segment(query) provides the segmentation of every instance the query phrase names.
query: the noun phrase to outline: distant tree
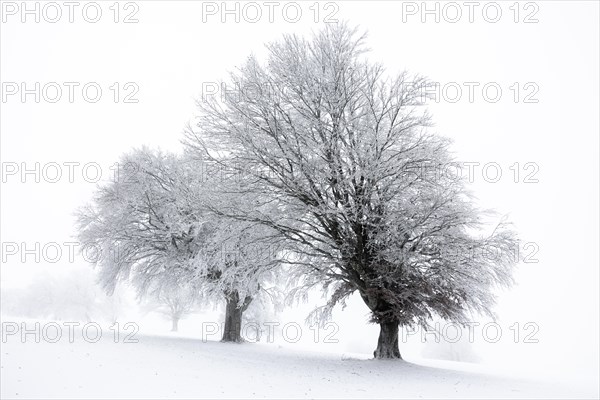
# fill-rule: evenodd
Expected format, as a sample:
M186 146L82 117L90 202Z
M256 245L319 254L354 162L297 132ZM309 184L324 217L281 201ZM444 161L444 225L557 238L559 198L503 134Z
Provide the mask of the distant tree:
M3 304L3 308L19 315L35 318L49 318L55 320L75 320L89 322L95 317L99 317L102 298L99 294L99 290L94 283L93 274L81 269L75 269L69 274L51 273L47 271L43 271L35 276L26 288L19 291L16 296Z
M111 323L116 321L121 314L129 305L125 294L119 291L112 297L108 297L96 283L96 278L94 272L79 266L73 268L51 271L43 270L38 274L23 288L7 288L2 290L2 312L15 316L46 319L79 321L86 322L103 320Z
M180 320L192 312L197 304L199 296L198 290L191 286L187 286L177 283L169 284L165 282L161 282L155 290L150 290L144 300L144 308L150 310L157 311L167 317L171 320L171 331L177 332Z
M372 321L380 325L380 334L374 356L378 358L400 358L398 343L398 326L425 325L433 315L464 323L472 313L491 314L494 301L493 287L510 285L516 238L504 222L487 232L479 211L474 206L463 179L442 174L435 176L421 171L434 170L452 161L447 140L430 132L431 120L423 105L423 87L428 83L426 79L405 72L395 76L387 75L382 66L365 60L365 37L343 24L329 26L308 39L288 34L280 41L267 45L268 59L263 65L253 55L234 73L226 84L231 93L206 98L198 102L200 112L197 126L187 130L185 142L187 147L240 176L239 185L228 190L259 199L278 212L268 213L253 204L233 207L227 203L213 205L221 215L274 229L285 238L285 248L295 256L288 256L295 288L291 295L300 296L316 284L332 293L327 304L312 315L321 321L330 316L332 307L357 291L371 311ZM494 249L496 257L489 257L489 249Z

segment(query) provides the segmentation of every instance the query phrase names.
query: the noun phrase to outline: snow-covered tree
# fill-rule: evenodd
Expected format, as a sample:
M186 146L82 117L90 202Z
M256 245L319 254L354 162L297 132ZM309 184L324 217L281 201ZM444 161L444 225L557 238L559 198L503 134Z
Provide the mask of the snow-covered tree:
M151 292L173 300L173 290L184 287L187 295L183 302L191 302L198 292L223 296L226 300L226 326L238 327L224 331L223 341L240 341L241 315L259 288L260 277L272 264L258 262L259 258L242 251L242 257L233 258L222 250L224 243L232 242L236 251L257 237L253 224L223 220L202 206L208 185L218 184L203 174L203 166L189 157L142 149L125 155L120 162L122 167L113 181L99 188L93 203L79 212L79 238L86 245L82 248L94 248L99 253L95 264L100 267L101 284L110 292L118 280L131 280L141 296ZM223 196L218 201L233 202L237 200Z
M126 308L131 306L126 292L119 287L113 296L107 296L96 283L96 277L94 272L82 266L77 266L54 271L42 270L34 276L27 286L20 288L10 288L2 290L2 311L10 315L44 319L80 321L80 322L103 321L110 323L116 322Z
M267 290L260 284L265 281L273 279L274 274L273 270L280 262L277 252L276 232L266 227L256 224L217 217L214 222L218 227L213 225L212 234L204 244L196 259L196 279L206 283L203 287L206 293L224 297L226 301L226 314L222 341L242 341L241 330L244 312L258 294Z
M328 26L308 40L291 34L267 46L268 60L263 65L252 55L225 83L228 94L201 99L197 126L189 129L185 140L186 146L238 175L237 190L278 212L266 212L255 204L244 207L219 204L217 208L222 215L275 229L284 237L295 288L291 295L301 295L317 284L331 291L329 303L312 315L322 320L330 315L332 307L357 290L371 312L372 321L380 324L380 336L374 354L376 358L400 358L398 343L398 326L425 325L432 316L462 322L473 313L491 314L494 301L493 287L510 285L516 239L503 221L486 233L481 211L476 209L463 180L456 177L420 173L452 161L448 140L431 132L431 122L423 103L423 88L428 80L404 72L395 76L386 73L381 65L369 62L365 57L365 38L345 24ZM488 257L489 249L495 249L496 257Z
M168 317L171 321L171 331L178 332L179 321L193 311L197 303L199 296L198 290L193 285L184 285L180 282L173 282L170 284L167 282L160 282L154 290L150 289L147 295L144 299L144 309L156 311Z

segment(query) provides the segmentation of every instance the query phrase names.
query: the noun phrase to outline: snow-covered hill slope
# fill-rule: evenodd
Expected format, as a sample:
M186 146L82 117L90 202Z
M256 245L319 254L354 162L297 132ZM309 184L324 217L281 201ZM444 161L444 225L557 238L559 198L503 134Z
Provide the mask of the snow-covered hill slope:
M597 391L586 391L557 382L522 380L453 369L419 365L405 361L383 361L366 359L340 354L306 352L270 344L252 343L232 344L171 336L137 335L139 343L123 343L123 336L115 343L112 334L105 334L98 343L88 343L76 335L72 344L66 336L56 343L35 343L32 335L25 344L16 336L7 337L1 348L1 398L12 398L266 398L554 398L597 397Z

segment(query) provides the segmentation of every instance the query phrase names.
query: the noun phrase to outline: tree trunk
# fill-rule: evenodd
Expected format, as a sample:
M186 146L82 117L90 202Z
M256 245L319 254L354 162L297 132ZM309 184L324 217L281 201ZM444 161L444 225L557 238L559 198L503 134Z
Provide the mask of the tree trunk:
M247 308L251 301L251 297L246 297L244 302L240 307L239 301L240 297L238 292L235 290L226 294L226 310L224 330L221 342L242 342L243 340L241 333L242 317L243 313Z
M172 317L172 327L171 331L176 332L178 331L178 324L179 318L177 317Z
M398 338L399 334L399 324L395 321L390 322L380 322L380 333L377 348L374 352L374 357L378 359L402 359L399 350Z

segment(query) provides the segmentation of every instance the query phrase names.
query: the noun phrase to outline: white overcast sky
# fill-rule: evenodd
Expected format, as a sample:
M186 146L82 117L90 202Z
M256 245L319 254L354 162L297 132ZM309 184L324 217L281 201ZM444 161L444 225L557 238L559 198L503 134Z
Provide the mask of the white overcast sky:
M469 102L466 85L461 100L453 104L445 100L431 106L438 132L453 139L457 160L484 163L497 162L504 173L498 184L486 182L477 167L473 188L482 205L509 214L524 241L537 243L539 264L522 264L517 275L519 286L502 296L498 309L501 319L543 322L544 337L556 344L575 325L581 342L594 343L597 361L598 309L598 216L599 56L598 3L594 1L538 1L526 7L522 1L517 24L511 2L498 2L503 14L497 23L487 22L482 15L483 1L475 8L471 24L467 8L461 5L462 19L455 23L434 21L434 16L406 15L407 2L341 1L333 8L320 3L320 21L332 10L337 18L369 31L370 57L385 64L390 72L406 69L425 75L440 84L478 82L473 103ZM1 197L1 242L40 243L73 241L73 211L89 200L95 185L82 179L81 166L92 161L101 165L105 178L121 153L141 144L179 151L182 129L195 112L194 99L200 95L203 83L216 81L244 60L249 53L264 54L263 42L278 39L285 32L307 34L323 25L314 21L313 2L299 2L303 16L295 24L282 17L283 2L275 8L274 22L268 22L268 8L260 1L263 17L257 23L235 22L232 15L223 23L220 14L203 16L203 7L221 6L221 2L165 1L138 1L137 24L113 23L112 2L99 2L103 13L99 23L88 23L82 18L81 7L75 9L73 24L68 22L67 7L58 23L35 22L30 15L25 23L3 2L0 73L3 84L25 82L31 89L35 82L80 82L73 104L68 101L65 86L62 99L55 104L33 101L31 94L23 104L19 95L8 96L1 104L1 157L5 174L13 165L76 162L74 183L68 182L66 165L59 183L35 182L31 174L23 184L19 173L3 177ZM1 268L2 287L24 284L41 267L63 269L67 255L57 264L21 262L18 255L7 257ZM121 87L131 81L139 87L136 104L113 103L110 86L117 81ZM102 98L95 105L82 100L80 87L89 82L97 82L103 90ZM490 81L504 90L497 104L483 101L481 87ZM524 183L527 162L536 163L538 183ZM521 168L520 182L515 184L510 166L518 162ZM510 87L518 81L521 101L515 104ZM534 86L538 103L522 103ZM531 12L538 23L522 22ZM120 19L135 8L121 9ZM454 18L454 9L446 8L448 18Z

